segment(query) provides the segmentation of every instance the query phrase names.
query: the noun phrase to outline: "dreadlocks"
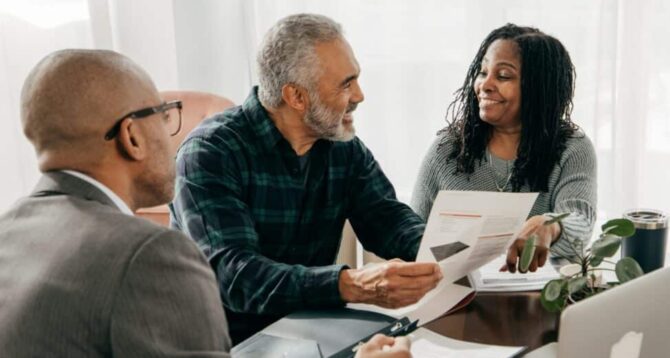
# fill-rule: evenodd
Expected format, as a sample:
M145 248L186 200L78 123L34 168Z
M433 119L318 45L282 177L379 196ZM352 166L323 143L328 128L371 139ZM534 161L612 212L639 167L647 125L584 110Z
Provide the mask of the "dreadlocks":
M521 79L521 137L511 181L513 191L519 191L524 184L528 184L532 191L547 191L549 175L565 149L567 139L576 133L578 127L570 119L573 105L572 98L574 92L575 70L567 51L558 40L534 28L508 24L491 32L482 43L469 69L462 87L456 91L454 100L447 109L448 132L456 142L447 160L456 160L456 173L470 174L484 159L485 151L492 134L492 125L482 121L479 115L478 102L473 85L481 66L482 61L489 46L496 40L503 39L514 41L518 46L522 62Z

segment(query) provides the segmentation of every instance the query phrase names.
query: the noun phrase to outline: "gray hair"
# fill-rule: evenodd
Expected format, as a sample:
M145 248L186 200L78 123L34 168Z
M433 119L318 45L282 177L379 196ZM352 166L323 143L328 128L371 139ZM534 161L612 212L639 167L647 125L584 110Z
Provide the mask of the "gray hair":
M343 37L341 25L326 16L313 14L296 14L283 18L272 27L265 36L257 56L258 75L260 84L258 94L261 103L266 107L275 108L283 104L282 93L282 88L285 84L292 83L305 87L311 90L320 73L315 48L316 44L332 41Z

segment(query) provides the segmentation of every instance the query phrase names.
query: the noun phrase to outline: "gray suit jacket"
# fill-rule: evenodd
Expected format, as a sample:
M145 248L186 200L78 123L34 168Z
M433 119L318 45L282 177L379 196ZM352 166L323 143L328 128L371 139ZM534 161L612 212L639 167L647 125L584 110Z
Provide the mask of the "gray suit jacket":
M226 322L213 272L193 241L180 233L122 213L104 193L85 181L62 172L51 172L43 176L31 196L21 200L0 218L0 357L172 357L227 357L230 346Z

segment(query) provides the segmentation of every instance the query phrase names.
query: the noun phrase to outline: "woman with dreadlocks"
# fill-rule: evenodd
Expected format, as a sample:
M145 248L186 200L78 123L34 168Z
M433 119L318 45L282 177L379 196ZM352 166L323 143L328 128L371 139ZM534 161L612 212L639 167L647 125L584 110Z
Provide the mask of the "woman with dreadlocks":
M536 29L508 24L491 32L482 43L469 69L465 80L447 111L448 126L439 132L424 161L413 193L412 207L426 220L439 190L470 190L512 192L536 192L540 193L518 238L508 250L507 263L502 269L514 272L525 241L531 234L538 234L536 253L529 269L533 271L545 264L549 250L568 256L571 252L567 240L589 240L594 223L596 208L596 156L591 142L571 120L575 75L574 67L564 46L556 39ZM548 218L542 214L572 212L561 224L542 225Z

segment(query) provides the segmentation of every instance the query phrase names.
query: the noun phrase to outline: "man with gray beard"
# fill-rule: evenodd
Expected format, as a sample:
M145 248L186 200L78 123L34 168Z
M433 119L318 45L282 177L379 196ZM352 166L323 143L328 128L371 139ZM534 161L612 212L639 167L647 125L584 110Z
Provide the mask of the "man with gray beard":
M371 303L386 307L400 307L415 303L439 282L442 273L435 263L413 263L425 227L423 221L407 206L397 200L393 188L369 150L354 134L353 112L364 97L358 82L359 66L339 24L322 15L298 14L282 19L266 34L257 57L260 82L243 104L206 120L188 136L178 152L176 195L171 207L171 224L186 233L196 241L216 273L234 344L238 343L284 315L299 309L335 307L351 302ZM349 220L365 249L391 261L387 263L355 269L335 264L345 219Z

